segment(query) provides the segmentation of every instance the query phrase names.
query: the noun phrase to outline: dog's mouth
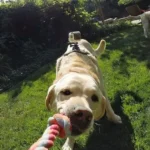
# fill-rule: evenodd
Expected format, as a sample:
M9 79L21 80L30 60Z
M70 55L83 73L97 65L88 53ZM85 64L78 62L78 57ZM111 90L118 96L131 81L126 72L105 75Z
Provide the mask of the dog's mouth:
M71 134L72 136L76 136L80 135L88 130L92 125L93 121L93 117L92 113L85 110L84 111L78 110L78 111L70 113L65 113L62 111L59 112L64 115L65 115L70 119L71 127L72 131L71 129Z
M78 126L74 124L72 124L72 129L71 134L72 136L76 136L80 135L85 132L88 128L89 127L87 127L83 129L82 129Z
M76 136L82 134L84 131L80 129L77 125L72 124L72 128L71 135Z
M86 122L82 120L80 121L78 121L73 118L69 116L66 116L70 119L71 127L71 134L72 136L76 136L80 135L86 131L86 129L87 131L90 126L91 126L92 122ZM65 115L64 113L63 115Z
M80 135L86 131L87 130L88 130L91 125L92 121L79 120L73 119L75 118L70 117L70 120L72 128L71 134L72 136L76 136Z

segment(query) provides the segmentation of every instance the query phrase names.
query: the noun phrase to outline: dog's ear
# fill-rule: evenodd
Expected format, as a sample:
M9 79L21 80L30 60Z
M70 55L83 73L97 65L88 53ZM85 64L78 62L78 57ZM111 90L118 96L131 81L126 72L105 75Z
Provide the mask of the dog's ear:
M55 84L54 84L50 86L48 90L45 102L46 104L47 109L50 110L50 106L53 104L55 97L55 91L54 93L55 88Z
M106 108L106 99L103 95L102 98L95 111L94 112L94 120L98 120L104 116Z

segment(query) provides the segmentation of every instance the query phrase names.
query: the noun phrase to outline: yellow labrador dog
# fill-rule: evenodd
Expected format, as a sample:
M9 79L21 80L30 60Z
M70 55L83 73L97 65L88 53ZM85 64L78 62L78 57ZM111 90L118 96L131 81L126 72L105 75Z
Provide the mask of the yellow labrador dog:
M121 118L117 115L114 112L106 95L105 91L101 72L98 66L98 63L96 57L97 54L101 54L104 50L106 44L104 40L101 40L98 49L94 50L89 42L83 39L80 39L80 35L76 40L73 37L75 32L69 33L69 39L70 43L64 55L57 60L56 69L56 78L53 84L49 87L48 92L46 99L46 105L48 109L56 107L57 112L64 114L69 117L72 125L72 136L68 137L62 149L65 150L73 150L74 145L76 136L78 136L87 131L92 127L94 120L98 120L106 113L108 119L116 123L121 123Z

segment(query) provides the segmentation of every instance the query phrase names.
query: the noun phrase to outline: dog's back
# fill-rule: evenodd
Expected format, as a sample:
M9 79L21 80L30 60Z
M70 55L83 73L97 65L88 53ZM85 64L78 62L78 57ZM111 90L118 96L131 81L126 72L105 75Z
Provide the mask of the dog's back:
M62 76L68 73L69 72L78 72L83 73L88 72L88 73L90 72L98 75L99 73L98 65L96 57L92 54L95 52L87 41L83 40L82 40L78 42L78 46L81 52L73 52L71 46L68 46L68 48L65 54L66 55L64 55L58 59L57 63L57 67L56 72L58 77ZM100 43L99 48L102 52L103 51L105 47L105 42L104 40Z
M96 53L95 52L99 53L103 52L106 46L106 42L103 40L101 40L99 45L97 49L96 50L98 51L94 51L92 47L88 41L82 39L77 42L77 43L79 50L75 51L71 50L73 49L73 46L68 46L67 50L64 55L57 60L56 69L56 78L55 82L56 82L65 75L71 72L73 72L83 74L87 74L93 77L99 84L101 89L105 89L103 87L103 83L99 83L102 82L103 82L102 75L101 77L101 72L98 66L97 58L95 57Z

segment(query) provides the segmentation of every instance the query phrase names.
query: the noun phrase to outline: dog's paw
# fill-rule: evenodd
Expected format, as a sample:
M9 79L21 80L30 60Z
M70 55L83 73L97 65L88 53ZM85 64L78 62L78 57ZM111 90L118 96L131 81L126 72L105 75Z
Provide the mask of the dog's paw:
M109 120L115 123L120 124L122 123L122 121L121 117L115 114L112 116L107 118L109 119Z
M115 114L113 121L114 123L118 123L121 124L122 122L122 121L121 117Z
M65 144L64 144L62 148L62 150L73 150L73 147L69 145Z
M62 150L73 150L74 145L75 141L74 138L68 137L64 145L63 144Z

